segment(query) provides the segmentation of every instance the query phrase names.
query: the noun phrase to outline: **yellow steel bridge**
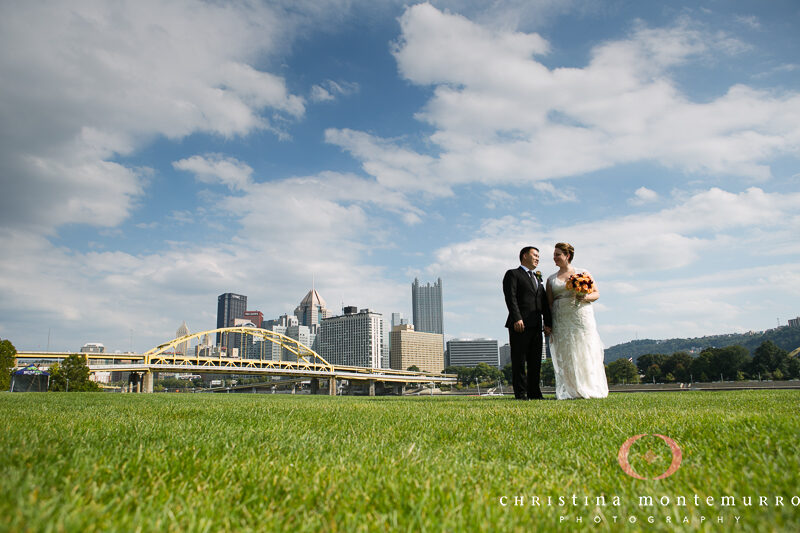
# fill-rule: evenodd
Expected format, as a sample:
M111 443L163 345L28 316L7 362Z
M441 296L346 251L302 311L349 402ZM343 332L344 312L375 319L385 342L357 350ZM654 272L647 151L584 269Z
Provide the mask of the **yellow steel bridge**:
M372 395L375 382L406 384L419 383L456 383L456 375L332 365L312 349L296 340L276 332L252 327L229 327L210 330L178 337L141 354L81 353L86 358L91 372L110 371L143 372L144 392L153 392L153 373L158 372L240 374L272 376L290 376L298 378L326 379L329 383L329 394L336 394L336 380L351 380L369 382ZM184 353L178 347L190 347L193 340L217 333L228 335L239 335L239 347L255 346L254 341L261 341L256 350L242 349L239 355L232 357L219 353L211 355L201 348L194 354ZM40 362L45 363L59 361L69 357L73 352L31 352L17 352L18 365ZM265 347L279 346L278 359L273 359L273 349L266 353Z

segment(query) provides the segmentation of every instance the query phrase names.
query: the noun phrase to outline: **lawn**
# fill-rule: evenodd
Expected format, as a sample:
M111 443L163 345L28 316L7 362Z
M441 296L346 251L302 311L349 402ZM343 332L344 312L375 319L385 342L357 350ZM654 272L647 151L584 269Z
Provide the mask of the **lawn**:
M634 530L659 531L797 531L800 527L800 476L798 472L800 391L741 391L617 394L603 400L518 402L507 398L454 397L378 398L241 394L198 394L0 393L0 531L513 531ZM618 463L618 451L627 438L647 433L630 447L629 462L636 473L651 479L639 480L625 474ZM666 443L652 434L667 435L681 447L682 464L672 476L656 481L674 459ZM733 496L736 506L723 505L722 496ZM641 497L653 497L653 506L644 505Z

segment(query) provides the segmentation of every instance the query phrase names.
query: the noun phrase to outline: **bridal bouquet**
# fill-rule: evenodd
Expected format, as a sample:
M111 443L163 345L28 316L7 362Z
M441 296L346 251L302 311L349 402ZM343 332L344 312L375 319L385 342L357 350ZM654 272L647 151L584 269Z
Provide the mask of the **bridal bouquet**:
M576 293L576 296L581 297L585 296L593 292L594 288L594 282L590 275L586 272L578 273L576 273L570 276L566 283L566 288Z

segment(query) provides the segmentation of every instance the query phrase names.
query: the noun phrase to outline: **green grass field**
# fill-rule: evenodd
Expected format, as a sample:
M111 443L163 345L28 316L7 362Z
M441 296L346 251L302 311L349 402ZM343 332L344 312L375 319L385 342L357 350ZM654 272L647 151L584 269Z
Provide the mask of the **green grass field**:
M800 527L799 483L800 391L745 391L619 394L603 400L518 402L505 398L383 398L233 394L127 395L104 393L0 394L0 531L572 531L576 530L675 531L798 531ZM624 474L617 461L618 449L628 438L638 434L663 434L678 442L684 457L677 473L663 480L638 480ZM652 478L665 471L673 458L668 446L655 436L647 436L632 446L629 461L637 473ZM736 507L720 505L721 496L735 496ZM639 505L641 495L654 497L653 507ZM742 505L745 496L753 496L751 507ZM686 497L686 505L675 505L678 496ZM759 496L767 497L768 506L759 506ZM606 506L595 505L599 496L606 498ZM530 505L535 496L544 505ZM513 505L519 495L525 504Z

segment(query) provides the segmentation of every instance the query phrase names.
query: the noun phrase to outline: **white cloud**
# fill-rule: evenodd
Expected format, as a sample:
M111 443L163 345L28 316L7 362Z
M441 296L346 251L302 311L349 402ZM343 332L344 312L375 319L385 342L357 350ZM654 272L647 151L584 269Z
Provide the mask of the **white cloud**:
M735 17L735 20L741 24L750 28L754 30L761 30L762 26L758 18L755 15L743 16L744 15Z
M634 191L634 197L629 199L628 203L632 205L641 205L653 202L658 200L659 196L656 192L647 188L643 186Z
M256 69L249 63L262 54L272 52L289 32L291 24L279 23L272 8L248 2L223 5L189 0L166 3L149 0L113 2L82 0L68 3L43 1L1 5L0 12L0 79L0 131L4 140L0 149L0 172L4 177L4 193L0 202L3 224L32 224L47 232L66 222L114 227L127 217L142 194L145 177L140 169L129 168L113 160L118 156L126 156L157 136L178 139L199 131L227 137L246 134L256 129L275 129L263 112L267 110L295 119L304 113L303 98L289 93L282 77Z
M483 0L434 0L431 4L446 12L452 11L460 13L481 24L494 28L546 27L555 17L570 13L574 13L579 16L595 14L602 10L602 5L594 0L494 0L490 3Z
M539 35L489 28L458 15L440 11L427 3L409 7L400 19L402 34L393 51L400 74L414 84L433 87L433 95L416 117L436 129L429 137L434 155L422 154L395 141L352 130L328 130L325 139L350 151L381 184L435 194L449 194L454 185L479 182L494 188L501 184L517 185L579 175L623 164L653 162L688 173L762 180L771 177L770 158L796 152L800 146L800 92L767 92L740 84L731 86L725 94L705 102L693 102L671 77L674 69L723 54L738 54L749 46L724 33L709 30L686 18L667 28L651 28L639 22L627 38L598 44L592 51L588 64L579 68L548 68L537 59L549 51L549 43Z
M393 281L393 273L372 263L370 256L390 248L395 230L385 212L413 221L420 213L398 193L384 190L379 184L352 175L329 173L265 183L219 177L224 171L212 176L229 187L230 193L215 195L215 208L234 217L235 224L228 225L229 237L205 243L175 242L162 251L131 253L116 251L77 252L55 246L46 239L26 231L3 228L0 232L0 248L15 251L0 257L0 291L6 312L0 331L3 336L26 340L18 349L45 348L42 323L53 324L53 348L75 350L84 342L99 340L114 349L128 349L130 330L135 329L134 349L145 350L171 338L184 318L194 331L215 327L215 295L231 291L249 295L249 305L272 317L291 312L310 287L312 278L332 309L337 310L340 303L378 309L386 314L406 307L407 283ZM206 173L209 180L221 160L237 175L244 165L232 158L213 160L189 158L182 166ZM184 211L173 211L170 220L187 221Z
M217 183L227 186L233 193L245 193L214 199L218 205L241 218L241 223L250 231L256 233L291 230L294 237L314 239L314 234L322 231L331 232L331 236L347 234L351 230L366 226L366 210L375 208L399 215L408 223L413 224L419 222L422 210L412 205L401 192L392 190L373 180L352 175L333 172L323 172L314 176L297 177L256 183L252 175L254 170L242 161L219 154L207 154L203 156L197 155L172 163L176 169L192 172L197 180L206 183ZM304 228L308 228L310 233L306 236Z
M505 191L498 189L492 189L486 193L487 200L486 207L490 209L496 209L498 206L507 208L515 199L515 197Z
M401 19L402 36L394 51L401 74L416 83L425 84L447 84L483 86L491 86L497 83L498 78L503 79L530 68L530 56L546 54L550 47L540 35L517 32L493 31L474 23L459 15L443 13L429 4L419 4L409 8ZM446 69L441 60L448 57Z
M336 82L332 80L327 80L321 84L315 85L311 88L310 99L315 102L333 101L340 96L348 96L357 93L360 89L359 84L354 82Z
M362 161L364 171L376 178L379 183L389 188L404 191L423 191L432 194L446 196L452 194L447 184L443 182L443 176L431 174L434 158L416 152L411 149L400 147L390 141L380 139L368 134L348 129L328 129L325 133L326 142L340 146Z
M184 210L176 210L169 213L168 219L173 223L180 225L190 224L195 222L195 218L192 213L192 212Z
M561 202L576 202L577 198L573 189L562 185L556 186L549 182L545 182L536 182L533 184L533 188L540 192L548 194L555 200Z
M229 187L234 190L242 190L252 183L251 176L253 171L250 166L233 158L229 158L219 154L208 154L204 156L195 156L172 163L175 169L192 172L199 181L206 183L220 183Z
M754 75L753 76L754 79L760 79L767 78L776 74L791 73L799 69L800 69L800 65L793 63L783 63L768 70Z
M319 85L314 85L311 90L311 94L310 97L312 101L317 102L332 101L336 98L326 89Z
M605 310L597 309L609 318L600 324L639 324L639 330L667 336L690 336L719 331L754 329L755 325L747 320L749 309L756 308L772 313L787 308L787 302L777 287L788 286L796 293L798 285L791 285L797 269L792 265L800 251L796 236L800 228L800 219L794 206L800 203L800 193L767 193L755 187L737 194L714 188L690 195L671 206L652 213L623 216L559 227L528 217L522 220L515 216L486 220L475 238L441 247L426 272L434 272L448 280L448 291L459 295L461 308L476 310L465 313L459 324L451 324L450 332L456 335L459 328L474 328L474 324L494 317L498 324L486 324L486 330L502 337L500 320L505 314L499 283L504 270L515 266L518 249L530 243L541 249L540 269L547 275L555 270L551 258L554 242L568 241L576 247L575 266L590 270L598 280ZM622 332L609 329L609 333L617 343ZM777 267L759 266L774 262Z

